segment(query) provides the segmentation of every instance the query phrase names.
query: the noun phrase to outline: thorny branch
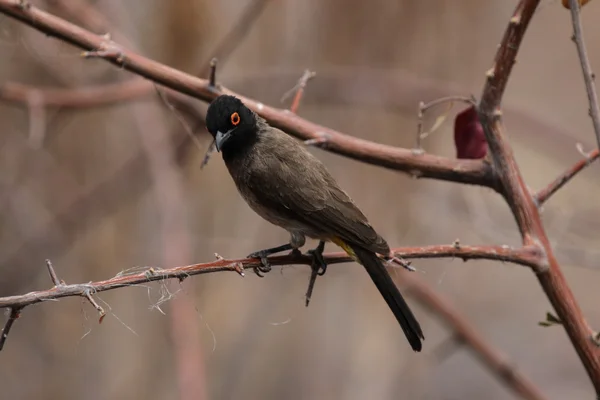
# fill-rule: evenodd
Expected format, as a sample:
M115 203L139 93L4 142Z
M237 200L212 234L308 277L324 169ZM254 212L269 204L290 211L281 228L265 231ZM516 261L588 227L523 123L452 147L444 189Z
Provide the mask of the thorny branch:
M124 69L128 70L174 90L205 101L211 101L222 93L234 94L273 125L303 140L327 138L326 150L361 161L408 173L415 177L431 178L478 185L496 188L497 180L488 164L480 160L458 160L427 154L416 154L412 150L389 146L353 137L306 120L282 109L273 108L225 89L218 90L210 85L208 80L198 78L151 60L125 48L112 41L88 31L30 5L23 8L11 0L0 0L0 12L19 20L40 31L63 40Z
M107 280L82 284L62 284L47 290L32 292L23 295L0 297L0 308L21 308L44 301L53 300L65 297L84 296L90 291L94 293L150 282L168 279L178 279L183 280L189 276L222 271L233 271L240 273L246 269L252 269L260 265L260 259L239 259L231 260L220 258L215 261L163 269L155 267L147 267L141 272L133 274L121 274ZM539 260L537 249L530 247L515 249L508 246L464 246L456 243L449 245L429 246L393 249L396 256L406 259L441 258L458 258L463 260L484 259L504 261L530 267L537 264ZM289 255L269 257L270 264L274 266L295 265L311 265L312 257L305 255L298 256L291 254ZM328 265L352 262L351 258L345 253L336 252L323 255Z
M82 284L62 284L51 289L14 296L0 298L0 307L18 311L27 306L46 301L77 296L86 297L92 293L101 292L156 281L171 279L183 280L189 276L222 271L233 271L244 277L244 269L253 269L261 263L258 259L228 260L218 256L217 261L165 269L150 267L146 267L133 273L125 272L107 280ZM499 377L514 392L529 400L541 400L545 399L536 386L523 376L506 361L503 355L486 342L482 335L473 328L466 319L450 306L448 301L444 300L419 279L405 272L402 276L402 282L414 297L427 308L434 310L465 344L469 348L476 354L483 364ZM530 267L539 262L539 255L534 247L515 249L505 246L464 246L456 242L450 245L392 249L396 256L407 259L430 258L458 258L464 261L475 259L488 259L509 262ZM271 265L311 265L312 259L309 255L270 256L269 260ZM349 262L353 261L346 253L338 252L322 255L329 265ZM103 310L97 308L97 303L90 299L91 304L99 311L101 321L103 317ZM14 320L9 319L4 331L7 335Z
M598 149L597 149L585 155L585 157L566 170L546 187L535 194L534 199L538 206L542 206L549 198L567 183L577 174L597 160L600 154Z

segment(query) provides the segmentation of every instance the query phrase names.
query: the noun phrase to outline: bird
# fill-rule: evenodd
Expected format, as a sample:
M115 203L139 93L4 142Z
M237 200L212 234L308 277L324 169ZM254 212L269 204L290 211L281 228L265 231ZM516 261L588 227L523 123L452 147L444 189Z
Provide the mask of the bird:
M223 94L215 98L208 107L205 121L207 129L214 139L216 150L221 153L224 162L240 194L254 212L267 221L286 230L290 236L289 242L279 246L255 252L247 257L261 259L261 272L267 272L270 268L267 256L289 250L298 254L308 238L320 240L318 247L310 252L314 258L313 275L325 273L326 266L322 254L326 242L332 242L342 248L347 254L364 267L399 323L412 349L417 352L421 351L424 336L420 325L386 269L385 263L396 259L386 241L373 228L366 217L349 196L338 184L322 162L307 150L305 145L284 132L272 126L235 96Z

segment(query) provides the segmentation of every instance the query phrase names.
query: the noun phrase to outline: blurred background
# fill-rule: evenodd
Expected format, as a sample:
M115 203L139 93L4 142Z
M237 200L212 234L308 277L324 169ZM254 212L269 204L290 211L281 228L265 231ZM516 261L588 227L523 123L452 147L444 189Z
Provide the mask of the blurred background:
M408 300L425 330L425 351L413 354L384 302L359 264L335 265L317 283L311 306L303 307L309 271L306 267L277 267L262 280L253 274L220 273L99 293L96 298L109 314L100 326L95 309L77 297L27 308L13 329L0 358L0 388L5 399L271 399L509 399L515 397L465 347L448 345L453 333L413 299ZM199 168L210 141L200 119L187 117L187 123L196 129L200 149L187 136L179 119L154 92L136 99L93 107L45 107L43 92L29 91L25 101L0 100L0 297L51 287L43 260L51 258L60 277L69 283L105 279L124 271L146 266L165 267L213 260L216 253L230 259L289 240L286 233L258 218L240 198L218 154L203 169ZM516 1L436 0L361 1L339 0L196 0L32 1L44 9L136 49L144 55L196 75L216 52L224 51L216 77L226 87L271 105L288 107L279 101L308 67L318 74L308 85L299 115L358 137L409 148L415 145L418 103L449 94L478 95ZM534 275L524 267L483 261L421 260L415 263L419 277L456 307L521 372L533 380L550 399L591 399L592 387L562 327L540 328L538 323L551 308ZM540 189L578 159L577 142L588 152L595 145L581 73L571 34L570 13L556 0L545 0L531 23L504 98L504 117L516 156L531 190ZM313 149L392 246L440 244L520 244L515 222L503 201L488 189L413 178ZM544 206L544 222L568 281L592 327L600 327L597 234L600 227L598 165L583 172ZM41 87L80 88L125 82L135 77L102 61L81 59L80 51L0 15L0 88L15 82ZM600 69L600 2L592 2L582 10L591 64ZM452 118L423 143L427 152L453 157ZM247 25L225 51L219 43L243 22ZM444 107L430 113L425 124L431 126ZM192 100L193 108L203 116L207 105Z

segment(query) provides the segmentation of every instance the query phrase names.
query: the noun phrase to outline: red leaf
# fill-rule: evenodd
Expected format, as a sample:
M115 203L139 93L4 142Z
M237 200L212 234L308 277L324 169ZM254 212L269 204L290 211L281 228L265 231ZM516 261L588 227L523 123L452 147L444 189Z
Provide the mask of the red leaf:
M454 138L457 154L457 158L462 159L480 159L486 156L488 148L484 133L483 128L478 118L477 111L473 105L460 113L455 117L454 132Z

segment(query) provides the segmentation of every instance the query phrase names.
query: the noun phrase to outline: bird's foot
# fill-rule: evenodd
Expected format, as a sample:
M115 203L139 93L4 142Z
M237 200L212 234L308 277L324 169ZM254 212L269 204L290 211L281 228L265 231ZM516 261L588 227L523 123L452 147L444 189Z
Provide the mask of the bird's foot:
M269 261L267 257L273 254L292 249L294 248L288 243L275 247L262 250L254 252L247 256L247 258L251 258L260 259L260 265L253 268L254 272L260 277L264 277L263 273L267 273L271 271L271 266Z
M312 294L317 277L324 275L327 269L327 264L323 257L323 254L325 243L324 241L320 241L318 246L314 249L308 251L308 254L312 257L311 270L311 274L308 288L306 294L306 300L305 304L308 308Z
M247 258L254 258L260 260L260 264L252 269L256 275L262 278L264 273L271 272L272 268L268 258L269 253L265 250L254 252L247 256Z

